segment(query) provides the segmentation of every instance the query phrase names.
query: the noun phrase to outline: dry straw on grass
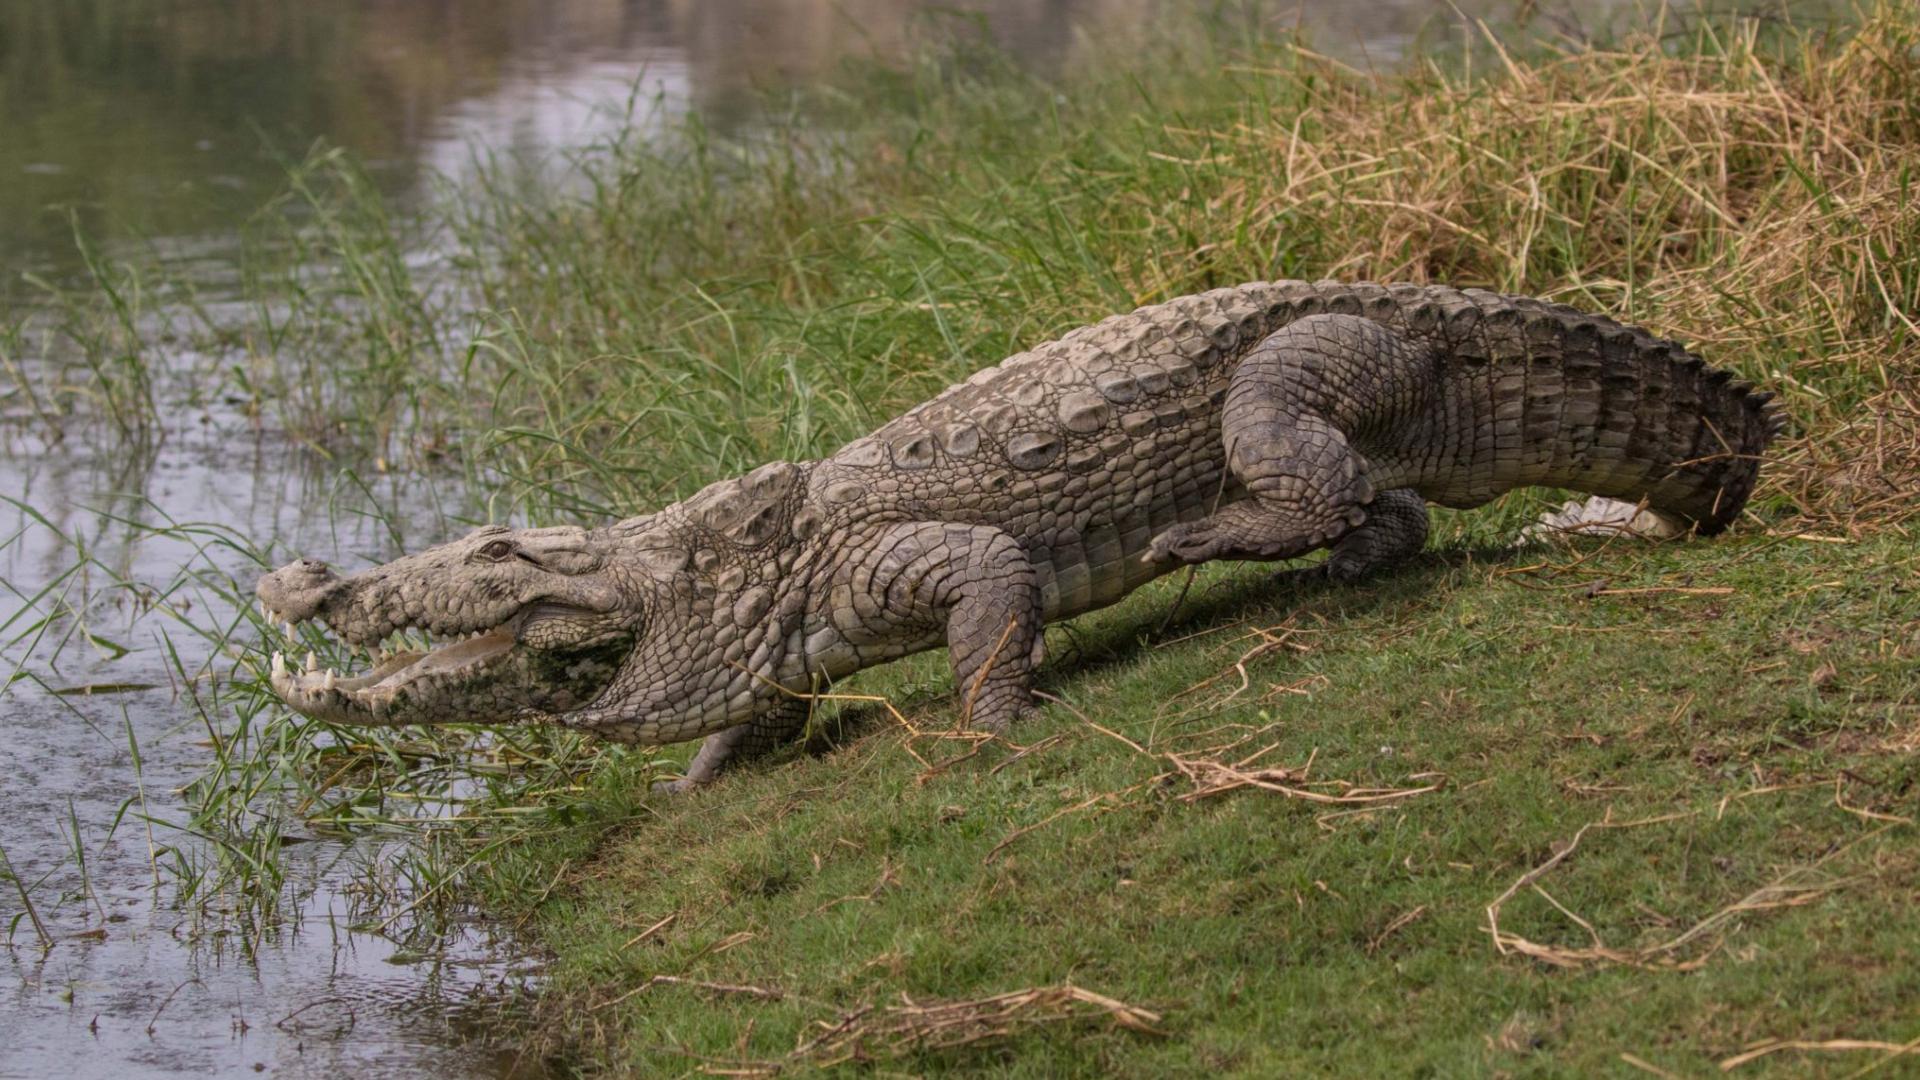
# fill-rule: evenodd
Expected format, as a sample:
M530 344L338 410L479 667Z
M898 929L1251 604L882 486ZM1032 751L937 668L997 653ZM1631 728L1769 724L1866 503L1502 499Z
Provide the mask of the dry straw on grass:
M792 1058L818 1065L898 1057L910 1052L946 1049L1007 1037L1022 1029L1040 1025L1108 1019L1121 1028L1144 1034L1159 1035L1160 1014L1069 984L1021 990L983 998L950 1002L918 1003L902 995L902 1004L852 1010L831 1023L817 1023L813 1035L794 1050Z
M1844 853L1906 822L1885 825L1848 843L1808 865L1790 868L1759 888L1717 910L1670 939L1653 945L1629 948L1609 945L1592 923L1560 903L1539 882L1575 853L1590 831L1640 828L1693 818L1697 814L1689 812L1616 823L1609 817L1583 825L1570 839L1553 845L1553 855L1521 876L1487 906L1487 928L1496 951L1504 955L1522 955L1553 967L1572 968L1613 965L1650 969L1690 971L1705 965L1743 914L1800 906L1815 902L1835 890L1853 883L1855 879L1818 875L1819 871ZM1538 895L1586 935L1586 946L1565 946L1540 942L1505 929L1500 921L1506 906L1525 890Z
M1345 781L1311 781L1306 768L1266 767L1252 768L1243 763L1184 757L1170 752L1166 757L1192 785L1192 789L1177 796L1179 801L1192 802L1243 788L1251 788L1309 802L1352 807L1374 807L1441 790L1445 779L1438 774L1420 774L1410 779L1431 781L1411 787L1389 787L1358 785Z
M697 1071L707 1075L738 1077L772 1077L791 1070L808 1071L852 1063L870 1063L1001 1040L1035 1027L1109 1021L1115 1026L1141 1034L1159 1036L1160 1014L1065 982L968 1000L921 1002L902 994L899 1005L861 1005L830 1020L816 1020L803 1029L795 1048L779 1060L703 1060ZM784 999L780 990L657 977L639 989L663 983L769 1001Z
M1856 1076L1869 1072L1894 1059L1920 1051L1920 1038L1900 1044L1881 1040L1839 1039L1828 1040L1766 1039L1750 1046L1741 1053L1722 1060L1718 1067L1723 1071L1731 1071L1741 1066L1773 1054L1790 1051L1835 1052L1852 1052L1869 1051L1881 1053L1881 1057L1867 1066L1850 1075Z

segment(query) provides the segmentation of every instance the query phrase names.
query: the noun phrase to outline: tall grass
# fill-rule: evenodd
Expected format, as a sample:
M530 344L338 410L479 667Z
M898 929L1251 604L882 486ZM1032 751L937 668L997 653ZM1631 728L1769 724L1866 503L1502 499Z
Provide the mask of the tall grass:
M1908 5L1881 4L1844 29L1797 29L1770 21L1672 18L1616 46L1479 50L1386 73L1359 72L1248 22L1182 20L1087 52L1076 68L1036 77L988 51L960 51L851 75L742 135L718 137L692 117L662 138L631 130L574 155L571 184L531 189L499 169L420 216L396 217L346 154L325 151L295 170L287 196L256 219L245 275L249 312L191 340L220 354L219 375L267 419L322 450L416 469L449 459L496 491L501 507L588 518L646 507L770 458L818 455L981 365L1116 310L1222 284L1283 276L1455 282L1544 295L1648 324L1785 393L1803 437L1773 470L1761 507L1845 520L1890 506L1914 471L1914 395L1920 208L1910 196L1920 142L1915 86L1920 19ZM94 371L100 409L125 428L142 407L165 408L123 361L125 332L101 338L68 298L57 332ZM132 270L95 261L100 319L123 332ZM1872 431L1857 421L1866 402L1877 402Z
M476 290L494 316L471 371L490 389L485 453L530 489L589 494L594 505L643 506L769 457L817 455L985 363L1109 312L1239 280L1286 276L1455 282L1544 295L1649 324L1784 392L1804 437L1772 474L1772 507L1849 519L1914 476L1913 441L1851 423L1867 401L1912 435L1920 284L1920 205L1908 197L1920 145L1914 92L1920 16L1887 4L1847 34L1785 32L1758 22L1675 24L1617 47L1494 57L1474 73L1434 62L1387 75L1359 73L1284 40L1190 34L1121 69L1093 65L1047 84L997 67L925 66L899 75L878 109L826 139L809 128L774 128L741 143L708 139L697 127L667 146L624 143L582 160L588 196L534 201L481 198L456 206L454 228L477 258ZM1849 467L1871 448L1879 475Z

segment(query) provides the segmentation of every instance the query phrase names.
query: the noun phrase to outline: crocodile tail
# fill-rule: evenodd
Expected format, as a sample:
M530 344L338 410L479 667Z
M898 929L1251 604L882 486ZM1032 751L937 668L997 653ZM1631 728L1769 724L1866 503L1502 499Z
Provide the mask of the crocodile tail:
M1772 396L1706 362L1683 345L1636 327L1561 304L1482 291L1435 289L1444 313L1436 330L1444 348L1458 360L1486 372L1477 383L1490 389L1499 488L1547 484L1638 502L1691 523L1702 535L1720 532L1737 519L1755 487L1763 453L1786 423Z
M1754 490L1764 450L1785 430L1786 416L1770 392L1761 391L1724 370L1707 367L1691 355L1684 366L1699 380L1700 407L1688 457L1676 459L1673 476L1648 491L1650 505L1691 518L1701 535L1719 533L1737 519ZM1684 431L1674 437L1683 440Z
M1646 501L1652 509L1688 520L1703 536L1721 532L1739 517L1754 489L1765 450L1785 427L1785 415L1771 395L1738 378L1729 370L1712 367L1685 346L1638 328L1552 306L1566 329L1561 351L1563 372L1591 369L1592 382L1567 381L1570 392L1588 392L1593 421L1584 470L1569 456L1569 471L1552 482L1620 498ZM1577 423L1561 434L1562 441L1579 441L1583 431Z

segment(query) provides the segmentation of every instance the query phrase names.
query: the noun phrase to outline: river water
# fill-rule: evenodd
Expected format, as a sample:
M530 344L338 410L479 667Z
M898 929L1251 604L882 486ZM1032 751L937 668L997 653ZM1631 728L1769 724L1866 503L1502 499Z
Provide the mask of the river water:
M464 1077L537 1074L537 1065L471 1039L465 1003L538 976L523 949L481 925L455 923L428 950L396 934L353 929L367 914L359 886L381 854L376 841L302 836L288 849L283 920L265 933L243 935L224 914L181 899L159 869L166 847L206 862L205 843L178 831L188 815L180 790L205 770L229 717L201 717L192 681L232 667L194 627L232 626L229 589L258 573L249 546L275 561L301 553L356 567L453 532L476 514L473 495L428 476L383 475L313 456L216 401L168 411L159 440L130 446L102 432L49 441L17 394L0 399L0 674L0 952L0 1077L249 1074ZM981 25L1021 61L1043 70L1069 58L1087 30L1144 18L1168 0L529 0L334 0L10 0L0 6L0 325L35 307L47 290L81 281L75 228L118 257L161 260L198 282L205 305L230 300L239 230L316 139L348 149L402 208L491 155L555 161L640 116L658 121L693 109L721 129L747 121L757 95L829 72L849 56L880 56ZM1356 62L1394 63L1425 39L1458 38L1458 14L1511 16L1515 4L1483 0L1309 0L1271 16L1300 24L1321 48ZM1589 29L1597 4L1525 4L1548 33ZM159 350L166 362L190 368L197 358Z

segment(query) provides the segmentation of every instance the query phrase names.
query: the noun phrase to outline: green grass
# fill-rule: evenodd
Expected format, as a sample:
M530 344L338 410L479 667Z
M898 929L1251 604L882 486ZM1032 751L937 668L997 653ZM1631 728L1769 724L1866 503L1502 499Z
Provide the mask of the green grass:
M648 795L657 759L548 732L341 732L285 715L261 689L265 651L291 645L251 622L220 629L226 691L197 700L219 757L191 799L230 861L218 882L272 922L277 831L289 820L343 832L419 829L417 806L462 783L475 797L372 890L407 915L476 895L554 950L550 989L516 1037L566 1065L649 1075L780 1063L815 1024L864 1005L967 999L1068 981L1163 1015L1150 1036L1090 1015L936 1051L873 1037L879 1069L995 1075L1586 1074L1652 1067L1701 1076L1761 1038L1914 1040L1913 843L1920 605L1910 529L1920 468L1920 200L1920 13L1889 4L1833 32L1714 20L1608 49L1475 54L1366 76L1236 22L1156 27L1041 79L967 49L855 75L730 138L690 122L660 139L631 133L579 154L577 192L525 189L498 174L419 217L393 213L345 154L320 152L252 226L241 317L148 270L92 259L96 294L50 293L46 311L0 334L0 401L45 437L164 429L168 409L225 399L358 475L387 467L453 473L489 496L485 517L593 521L651 507L773 458L819 456L981 365L1102 315L1217 285L1282 276L1439 280L1540 294L1650 324L1781 392L1795 422L1748 517L1721 542L1515 554L1503 545L1544 496L1440 518L1433 550L1408 569L1353 589L1269 584L1257 569L1209 568L1171 619L1178 580L1050 634L1045 689L1067 701L989 747L938 737L953 715L940 656L865 674L844 690L887 696L921 735L872 705L826 705L817 743L686 800ZM1196 801L1169 756L1237 759L1265 748L1256 765L1312 769L1308 781L1433 789L1364 813L1248 789ZM1548 947L1542 960L1495 950L1486 906L1594 821L1577 850L1503 907L1500 928ZM1735 1069L1847 1074L1879 1059L1860 1051L1781 1051Z
M1048 641L1058 657L1046 688L1078 709L1055 705L1001 746L931 774L920 764L962 754L968 744L908 736L883 714L857 709L852 733L685 799L643 798L648 772L613 768L595 777L591 819L504 854L493 891L510 909L557 872L534 923L560 959L542 1014L552 1035L617 1068L647 1076L782 1059L816 1023L864 1005L966 998L1067 981L1164 1015L1162 1037L1141 1035L1098 1020L890 1063L899 1070L1004 1075L1580 1075L1624 1071L1623 1052L1690 1076L1764 1038L1911 1040L1920 930L1906 914L1920 881L1912 818L1920 808L1920 557L1896 541L1839 545L1753 537L1642 550L1438 553L1357 589L1275 583L1257 571L1210 572L1183 617L1158 634L1178 585L1166 581ZM1486 906L1591 821L1657 823L1595 831L1539 884L1622 956L1658 946L1769 885L1801 887L1791 906L1725 916L1673 951L1564 969L1493 948ZM1167 755L1234 760L1272 744L1260 761L1362 786L1443 788L1365 812L1246 789L1194 802ZM1584 930L1525 889L1502 912L1501 929L1562 950L1592 945ZM923 662L864 685L896 696L923 731L950 722L935 664ZM661 984L607 1007L657 974L779 991L780 1001ZM1849 1070L1878 1055L1816 1061L1788 1052L1744 1068ZM1233 665L1261 643L1260 629L1289 643L1246 662L1244 692Z
M990 358L1114 310L1236 280L1282 275L1443 279L1541 293L1681 331L1715 358L1783 390L1799 424L1742 535L1721 544L1592 550L1531 572L1499 546L1540 498L1441 520L1439 550L1406 571L1355 590L1263 588L1258 571L1213 571L1166 630L1175 582L1053 634L1048 690L1068 701L1000 746L932 771L972 745L906 733L883 709L855 707L837 739L685 801L645 796L651 762L603 768L560 827L540 827L489 864L480 890L536 928L559 957L533 1030L575 1065L639 1074L824 1067L834 1056L793 1052L850 1012L1070 982L1164 1015L1157 1038L1087 1016L944 1050L876 1035L864 1048L885 1069L1028 1076L1123 1074L1562 1075L1658 1068L1695 1076L1767 1038L1913 1040L1910 897L1919 612L1904 520L1912 513L1915 264L1896 255L1920 224L1905 193L1915 157L1913 16L1884 8L1855 37L1764 37L1750 27L1696 27L1661 45L1517 60L1511 70L1472 79L1438 66L1371 80L1282 46L1176 37L1161 63L1071 74L1059 99L1003 74L904 80L907 105L856 125L848 153L814 162L801 135L613 152L587 202L480 200L500 254L486 283L514 426L491 433L488 453L557 512L650 504L765 457L813 455ZM1362 786L1446 786L1367 814L1246 790L1188 804L1169 755L1237 757L1272 744L1260 761ZM932 656L860 679L852 690L889 696L921 733L951 722L942 662ZM1591 821L1648 821L1585 833L1576 853L1502 907L1501 928L1576 966L1495 950L1485 908ZM1876 1053L1785 1050L1737 1069L1851 1073ZM1854 164L1835 170L1831 130L1858 134ZM1283 641L1237 675L1259 627ZM1809 529L1849 544L1782 538Z

